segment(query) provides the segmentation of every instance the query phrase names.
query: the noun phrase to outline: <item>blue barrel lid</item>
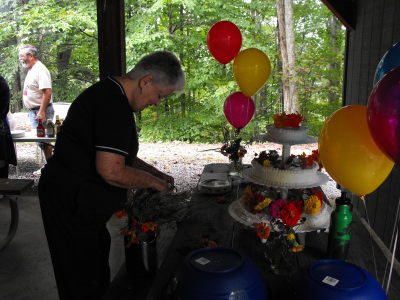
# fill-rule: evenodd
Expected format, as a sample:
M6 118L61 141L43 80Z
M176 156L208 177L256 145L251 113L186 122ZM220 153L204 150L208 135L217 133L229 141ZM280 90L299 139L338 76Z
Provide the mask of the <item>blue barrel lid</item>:
M229 272L234 270L238 268L242 265L243 261L242 255L238 252L234 250L229 248L214 247L212 248L206 248L198 250L193 252L190 258L190 264L194 267L200 270L210 272Z
M318 284L335 289L345 290L350 291L361 288L366 284L368 280L367 276L362 268L353 264L347 262L336 260L323 260L315 263L310 267L309 272L311 278Z

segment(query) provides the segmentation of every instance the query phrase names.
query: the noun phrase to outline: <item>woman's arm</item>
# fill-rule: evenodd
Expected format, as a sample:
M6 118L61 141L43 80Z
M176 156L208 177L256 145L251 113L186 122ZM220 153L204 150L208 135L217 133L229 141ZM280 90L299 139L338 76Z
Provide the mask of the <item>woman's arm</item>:
M172 177L159 171L155 168L140 159L136 158L132 166L125 166L125 157L120 155L108 152L98 151L96 153L96 169L99 175L108 183L117 187L138 189L139 188L153 188L159 191L166 191L173 186L174 181Z

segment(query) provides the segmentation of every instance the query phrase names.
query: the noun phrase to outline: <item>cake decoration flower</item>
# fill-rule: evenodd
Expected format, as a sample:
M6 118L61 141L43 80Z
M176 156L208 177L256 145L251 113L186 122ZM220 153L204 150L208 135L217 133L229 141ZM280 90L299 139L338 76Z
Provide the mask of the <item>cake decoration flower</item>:
M257 211L261 211L265 209L265 208L269 206L272 200L269 198L265 198L265 199L253 208Z
M282 251L298 252L303 250L305 246L297 244L296 237L296 229L306 223L306 217L302 218L303 212L317 214L322 206L320 199L324 197L323 192L319 189L315 188L285 189L266 187L255 184L250 184L246 187L243 198L248 198L245 206L251 213L264 213L261 217L262 222L253 224L262 242L267 242L264 236L266 228L269 227L267 236L269 236L268 243L276 243L277 247L281 247Z
M275 113L272 117L274 121L274 127L279 128L285 127L284 126L284 122L287 118L286 113L284 112L280 115L276 114Z
M279 199L272 204L270 208L270 212L271 216L277 219L280 219L282 216L282 210L285 203L286 205L286 201L283 199Z
M313 195L311 195L306 201L305 199L304 210L307 214L313 215L317 214L320 210L321 206L321 202L317 196Z
M261 239L268 239L270 235L271 229L267 224L262 222L263 223L259 223L256 228L257 234L260 238Z
M296 128L300 127L301 122L306 121L303 116L303 115L298 113L298 112L290 114L287 115L285 112L282 112L281 115L275 113L272 117L274 121L274 127L279 128L291 127Z
M263 161L263 166L266 167L271 167L271 162L267 159Z
M290 241L294 240L295 238L295 234L294 233L290 233L287 235L287 239Z
M322 167L323 167L318 154L318 150L313 150L311 155L306 155L304 151L301 155L293 155L293 154L288 157L286 161L283 161L276 150L270 150L267 153L265 150L255 155L255 161L261 165L265 167L270 167L277 168L282 170L286 170L289 166L296 167L300 167L301 169L305 169L314 165L314 161L318 163L319 167L318 171L321 171Z
M318 163L319 167L318 171L321 171L323 167L322 163L320 158L318 149L314 150L312 150L312 155L311 155L313 160Z
M292 227L296 225L300 219L300 215L301 215L300 211L297 209L296 205L292 202L283 205L281 213L281 218L284 225L288 227Z

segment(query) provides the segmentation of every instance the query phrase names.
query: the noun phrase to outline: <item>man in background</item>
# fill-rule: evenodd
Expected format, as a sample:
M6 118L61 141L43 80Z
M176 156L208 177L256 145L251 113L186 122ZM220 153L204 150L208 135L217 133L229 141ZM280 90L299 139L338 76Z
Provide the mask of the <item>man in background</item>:
M24 106L30 110L29 117L32 124L32 128L36 129L38 122L38 116L41 116L44 125L46 125L48 119L53 119L54 115L54 110L52 106L52 85L50 72L38 58L38 52L35 46L27 44L19 47L19 59L24 68L29 68L24 82L23 95L23 100ZM52 156L52 146L44 143L37 143L43 151L46 160Z

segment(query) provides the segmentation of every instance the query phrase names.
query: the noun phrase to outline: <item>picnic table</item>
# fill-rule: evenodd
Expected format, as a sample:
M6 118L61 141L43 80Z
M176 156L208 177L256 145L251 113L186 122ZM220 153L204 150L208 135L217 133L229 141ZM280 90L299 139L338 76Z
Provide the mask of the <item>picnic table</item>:
M19 212L17 200L19 195L23 194L26 190L34 184L34 181L29 179L10 179L0 178L0 195L3 195L3 199L8 199L10 204L11 218L9 229L7 235L0 242L0 251L2 251L11 241L15 235L18 227L19 217Z
M228 208L231 203L241 196L246 185L245 183L234 188L224 196L230 201L223 203L217 203L218 195L213 195L202 193L196 188L193 193L191 199L192 210L189 218L179 223L176 231L162 231L158 240L159 262L160 266L154 278L132 278L128 274L124 263L109 287L104 299L168 299L164 297L169 282L183 262L186 255L202 247L202 239L206 237L214 242L220 247L232 248L249 257L258 268L265 281L269 294L269 299L285 299L286 294L290 293L299 270L318 261L326 259L326 253L328 233L321 231L308 232L305 237L305 246L304 250L295 254L295 269L292 276L279 276L272 271L265 258L263 245L253 229L234 220L228 213ZM357 212L353 212L353 220L349 256L348 261L361 267L368 271L382 283L383 276L386 267L387 259L378 244L372 239ZM388 299L396 299L400 292L400 276L395 270L392 274L390 289L388 295ZM375 264L374 260L373 251L375 255Z

